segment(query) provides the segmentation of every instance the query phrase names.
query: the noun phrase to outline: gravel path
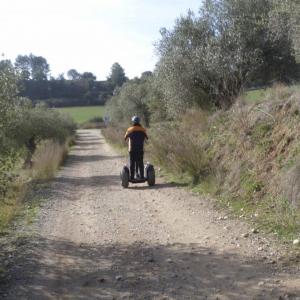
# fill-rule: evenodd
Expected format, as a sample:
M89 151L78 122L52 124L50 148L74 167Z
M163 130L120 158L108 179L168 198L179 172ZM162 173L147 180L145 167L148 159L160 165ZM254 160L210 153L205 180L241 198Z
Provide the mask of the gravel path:
M296 269L293 273L284 271L281 254L268 240L259 233L252 233L250 228L239 220L231 219L215 209L210 201L195 196L181 188L165 183L160 177L156 186L149 188L146 184L131 185L129 189L123 189L120 185L119 172L125 160L107 145L98 130L80 130L78 134L78 140L65 165L51 184L40 191L46 199L39 213L38 219L30 228L33 235L18 247L19 253L12 271L11 288L0 297L4 299L184 299L300 299L300 279Z

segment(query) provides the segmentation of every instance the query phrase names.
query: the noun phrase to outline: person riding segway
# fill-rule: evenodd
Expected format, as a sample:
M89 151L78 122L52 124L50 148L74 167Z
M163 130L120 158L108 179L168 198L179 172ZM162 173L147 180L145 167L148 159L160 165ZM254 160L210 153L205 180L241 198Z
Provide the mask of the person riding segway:
M140 118L137 116L133 116L131 121L133 126L128 128L124 137L125 141L129 140L128 141L128 148L130 160L130 179L133 180L135 179L135 175L139 175L139 179L144 179L144 165L143 161L144 151L144 143L145 139L149 139L147 135L146 130L140 123Z
M122 186L127 189L129 182L134 183L142 183L147 181L149 186L153 186L155 183L155 171L153 166L148 162L144 168L143 156L144 158L144 143L148 138L146 130L140 123L140 118L137 116L133 116L131 120L133 125L127 129L124 139L126 142L128 139L128 147L130 162L129 168L125 165L122 170L120 176L121 174Z

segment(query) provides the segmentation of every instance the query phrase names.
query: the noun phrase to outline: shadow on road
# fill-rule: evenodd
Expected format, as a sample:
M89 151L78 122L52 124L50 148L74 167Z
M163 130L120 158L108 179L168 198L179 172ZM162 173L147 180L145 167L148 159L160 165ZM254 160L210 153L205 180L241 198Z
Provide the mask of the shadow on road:
M112 160L116 159L123 158L123 156L115 156L97 155L84 155L70 154L67 159L65 164L67 165L74 164L82 163L95 162L106 160Z
M83 188L90 188L99 189L99 197L101 192L101 188L103 187L107 188L115 186L121 186L120 180L120 176L114 175L88 176L90 177L71 177L63 175L64 176L58 176L48 181L42 181L38 183L49 183L46 185L42 185L41 188L36 188L35 193L42 199L49 198L62 199L72 201L76 201L80 200L80 192L85 190ZM77 197L74 198L74 190L78 191Z
M23 239L17 242L21 245L18 249L15 264L10 270L12 288L6 299L147 299L262 299L277 299L286 293L278 285L274 287L273 282L267 277L270 271L261 261L249 260L230 253L217 254L210 249L194 244L148 245L143 243L125 244L98 244L92 245L78 244L65 240L39 238ZM300 288L294 291L289 291L291 295L300 293ZM264 282L262 288L258 282ZM292 295L289 299L294 299Z
M105 186L120 185L120 176L112 175L101 175L101 176L79 177L68 177L64 176L58 177L52 180L51 182L53 182L56 186L56 190L59 190L61 184L63 190L67 187L69 189L74 189L74 187L87 186L93 187L98 186Z
M131 185L130 184L129 189L140 190L145 190L154 189L154 190L158 189L171 188L178 187L182 187L187 186L187 184L183 184L177 183L179 184L171 183L158 183L153 186L143 185L137 185L139 184Z
M81 142L82 141L77 141L76 144L76 146L80 147L83 146L90 146L95 145L93 146L97 145L98 146L102 144L105 144L105 142L101 141L89 141L85 139L85 140ZM95 150L97 149L95 148L94 148Z
M104 138L98 137L97 137L94 135L86 135L84 136L80 136L75 139L78 141L104 141Z

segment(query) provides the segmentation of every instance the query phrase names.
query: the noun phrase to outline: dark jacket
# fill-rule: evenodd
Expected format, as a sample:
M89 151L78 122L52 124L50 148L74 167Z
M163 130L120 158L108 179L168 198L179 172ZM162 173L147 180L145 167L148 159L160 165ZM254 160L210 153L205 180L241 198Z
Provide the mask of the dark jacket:
M128 139L129 139L128 148L129 152L143 152L144 150L144 143L145 139L148 139L147 132L146 134L146 129L140 125L135 125L133 126L128 128L124 137L125 141Z

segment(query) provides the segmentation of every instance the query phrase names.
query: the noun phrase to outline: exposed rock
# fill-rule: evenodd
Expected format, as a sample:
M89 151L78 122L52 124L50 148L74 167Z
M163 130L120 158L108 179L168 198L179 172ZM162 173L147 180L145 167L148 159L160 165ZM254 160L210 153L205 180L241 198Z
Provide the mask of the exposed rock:
M222 216L217 219L219 220L227 220L229 218L226 216Z
M299 239L295 239L294 241L293 239L293 245L299 245L300 244L300 240Z
M259 288L260 287L265 285L265 282L264 281L260 281L258 284Z

